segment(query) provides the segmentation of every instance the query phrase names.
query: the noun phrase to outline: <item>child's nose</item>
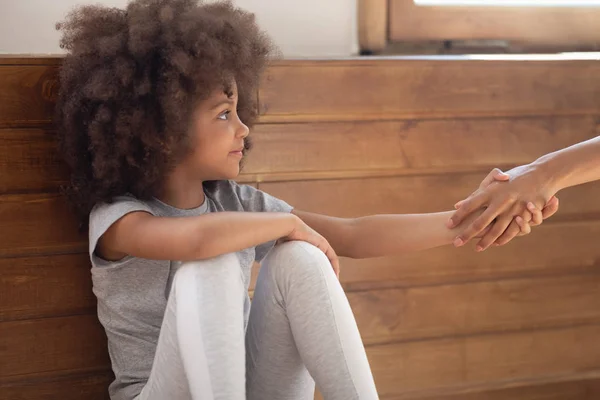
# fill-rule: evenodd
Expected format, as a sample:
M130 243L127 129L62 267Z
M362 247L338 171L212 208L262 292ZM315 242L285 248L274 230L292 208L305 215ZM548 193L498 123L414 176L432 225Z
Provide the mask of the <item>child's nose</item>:
M249 134L249 129L247 125L240 121L240 125L236 133L237 135L238 136L244 138L248 136Z

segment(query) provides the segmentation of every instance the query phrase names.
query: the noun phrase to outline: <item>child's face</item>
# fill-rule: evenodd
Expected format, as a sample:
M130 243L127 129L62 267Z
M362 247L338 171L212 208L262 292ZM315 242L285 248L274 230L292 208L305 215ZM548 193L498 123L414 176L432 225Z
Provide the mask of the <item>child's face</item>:
M191 130L193 150L189 157L183 162L191 168L193 175L203 180L216 180L233 179L237 177L240 171L240 163L244 154L244 139L249 135L249 129L239 118L237 114L237 103L238 99L237 88L234 82L230 98L221 90L214 91L208 98L201 102L194 112Z

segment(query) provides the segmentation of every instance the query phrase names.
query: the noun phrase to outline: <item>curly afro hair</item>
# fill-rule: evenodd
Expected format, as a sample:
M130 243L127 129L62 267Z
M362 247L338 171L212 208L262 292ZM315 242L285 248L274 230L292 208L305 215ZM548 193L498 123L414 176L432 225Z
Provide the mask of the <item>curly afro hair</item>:
M74 9L57 27L63 34L60 44L68 53L62 65L56 118L60 150L71 171L71 177L66 192L84 225L92 206L98 202L109 202L116 196L128 193L145 200L156 194L166 175L175 164L191 150L188 135L192 112L197 104L215 90L229 92L232 77L238 86L238 112L242 121L251 127L256 115L255 93L260 76L274 49L270 40L256 25L254 15L235 7L229 2L206 3L196 0L133 0L125 10L100 6L84 6Z

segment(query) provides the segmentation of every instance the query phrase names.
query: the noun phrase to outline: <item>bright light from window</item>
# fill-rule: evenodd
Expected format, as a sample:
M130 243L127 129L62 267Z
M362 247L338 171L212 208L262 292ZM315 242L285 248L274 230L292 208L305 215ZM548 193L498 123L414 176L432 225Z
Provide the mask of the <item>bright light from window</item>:
M494 6L513 7L517 6L534 7L600 7L600 0L414 0L415 4L422 6Z

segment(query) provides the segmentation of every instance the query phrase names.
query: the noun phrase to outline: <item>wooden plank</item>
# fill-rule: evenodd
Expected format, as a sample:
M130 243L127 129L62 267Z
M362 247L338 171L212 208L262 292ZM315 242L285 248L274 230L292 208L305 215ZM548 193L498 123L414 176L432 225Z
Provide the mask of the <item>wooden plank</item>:
M519 382L501 385L496 385L505 387L494 387L490 388L491 384L480 387L466 388L462 390L453 390L451 394L449 390L444 390L432 395L424 395L418 394L410 395L386 396L381 399L386 400L597 400L600 396L600 378L594 377L591 378L569 379L565 381L539 380L533 383L529 382Z
M600 249L595 244L595 238L600 237L600 222L577 222L560 224L545 224L539 227L530 235L516 240L504 247L490 249L478 254L471 245L458 249L448 246L404 255L361 260L342 259L341 279L346 290L361 290L376 287L396 287L472 281L562 273L569 271L597 271L600 267Z
M340 120L419 118L453 118L471 116L507 116L584 114L597 115L597 106L600 102L600 67L596 61L485 61L453 59L431 60L405 60L386 59L374 61L317 61L298 63L280 63L270 68L259 90L259 104L262 122Z
M244 182L282 179L282 174L300 175L301 179L321 178L323 174L353 177L369 174L373 176L393 174L439 173L466 170L489 170L493 167L526 163L542 155L595 136L598 122L593 116L577 117L521 118L367 122L358 122L258 125L252 134L255 144L255 151L251 152L239 180ZM2 129L0 133L0 193L47 190L54 190L68 180L68 173L56 150L55 133L38 129Z
M0 126L13 126L23 124L49 124L54 112L54 105L58 91L58 67L45 65L0 65L0 111Z
M600 323L600 270L595 273L514 279L459 284L391 289L378 289L347 293L365 345L431 338L508 331L513 331L582 324Z
M446 168L411 169L407 168L391 169L370 169L348 170L337 170L286 172L263 173L253 174L246 173L240 176L239 182L255 182L259 184L270 182L288 182L320 180L356 179L413 176L437 175L446 174L472 173L476 172L485 175L492 169L492 166L479 167L470 167L454 167L450 170ZM514 164L495 164L494 167L504 170L508 170L514 167Z
M546 61L485 61L454 58L426 59L406 59L367 60L288 61L276 63L269 69L260 90L261 120L268 122L286 120L361 120L459 116L594 114L600 97L597 78L600 68L594 60ZM35 65L40 63L32 59L31 65L20 65L7 61L0 68L0 127L49 125L58 89L58 65ZM20 64L25 59L16 59Z
M9 382L4 382L0 381L0 392L3 400L79 400L83 399L88 400L109 400L108 390L108 386L114 378L111 372L101 371L102 372L66 374L62 375L50 374L41 377L36 374L33 378L30 376Z
M0 65L44 65L59 66L64 58L64 55L56 54L57 55L43 54L0 54Z
M58 154L55 133L37 129L0 129L0 193L15 192L31 190L54 190L68 181L68 167L63 163Z
M452 209L455 202L467 196L476 189L481 181L488 173L449 174L430 176L411 176L376 178L286 182L270 182L260 183L259 188L264 191L284 200L299 209L342 217L352 217L373 214L400 213L421 213L447 211ZM592 183L568 189L559 193L561 204L559 214L562 218L569 218L579 215L594 214L600 212L600 204L597 200L600 196L600 183Z
M87 254L78 254L74 255L65 255L19 258L0 259L0 322L10 320L62 316L85 313L95 313L96 302L92 290L90 271L90 262Z
M324 171L346 171L348 176L367 170L425 170L435 168L442 170L453 171L460 168L489 169L497 165L515 165L528 163L545 154L594 137L599 126L598 119L592 116L577 117L505 118L395 121L377 122L354 122L257 125L252 133L255 149L249 156L243 172L260 176L257 180L266 180L271 173L304 173Z
M0 244L0 258L5 257L62 253L78 253L87 251L87 241L86 234L78 231L78 225L69 206L63 196L56 194L25 194L21 195L6 195L0 196Z
M103 329L95 315L82 315L76 316L5 322L0 323L0 357L3 361L0 365L0 377L6 377L43 372L64 371L106 370L110 366L106 344L106 337Z
M573 48L597 45L600 40L600 34L597 28L597 22L600 18L600 9L593 7L519 7L437 6L427 7L416 5L413 0L390 0L389 5L389 36L391 41L435 41L458 40L508 40L523 44L553 47L569 45Z
M600 371L600 343L597 339L600 334L600 325L560 328L559 329L453 338L440 340L412 342L369 347L367 351L379 393L383 398L401 395L412 398L421 392L434 390L438 393L453 389L486 384L500 385L519 380L554 379L584 371Z

